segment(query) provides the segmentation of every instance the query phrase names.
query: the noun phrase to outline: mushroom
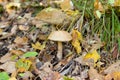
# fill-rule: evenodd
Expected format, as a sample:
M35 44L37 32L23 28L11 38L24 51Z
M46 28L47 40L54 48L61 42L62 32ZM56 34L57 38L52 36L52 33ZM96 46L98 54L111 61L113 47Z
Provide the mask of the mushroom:
M60 61L62 58L62 42L64 42L72 40L72 39L71 35L67 32L66 31L62 31L58 30L60 31L55 31L51 32L51 33L48 38L49 40L58 41L58 48L57 57Z

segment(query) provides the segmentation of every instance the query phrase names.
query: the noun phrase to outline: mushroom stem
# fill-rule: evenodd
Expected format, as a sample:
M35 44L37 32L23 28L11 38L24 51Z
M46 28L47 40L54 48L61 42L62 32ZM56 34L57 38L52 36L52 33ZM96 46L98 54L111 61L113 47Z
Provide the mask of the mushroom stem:
M62 42L58 41L58 48L57 57L60 61L62 58Z

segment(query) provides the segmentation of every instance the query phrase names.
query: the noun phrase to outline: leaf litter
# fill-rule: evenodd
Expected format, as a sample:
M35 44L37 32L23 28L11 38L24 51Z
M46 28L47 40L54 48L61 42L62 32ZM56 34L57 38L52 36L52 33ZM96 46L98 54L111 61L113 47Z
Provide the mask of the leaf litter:
M111 49L112 57L111 55L110 57L108 53L103 53L107 51L103 48L106 45L101 39L99 32L98 33L94 33L94 35L91 35L91 30L92 32L91 26L92 24L87 22L89 19L87 14L82 14L85 12L83 11L77 10L76 6L74 5L74 1L70 0L59 0L61 1L53 0L37 0L33 1L25 0L0 0L0 6L3 6L2 7L0 11L0 47L0 75L5 76L4 77L4 79L0 76L0 79L4 80L21 80L19 79L26 80L110 80L114 79L115 80L119 80L120 78L120 68L119 64L120 64L119 60L114 61L114 60L119 58L118 44L115 44L112 50ZM93 10L93 14L94 18L99 19L105 14L105 9L107 12L106 6L101 1L97 0L95 0L93 4L94 9ZM65 36L66 34L70 34L66 36L68 37L64 37L62 41L62 46L60 45L61 43L59 39L57 42L53 40L49 40L50 33L56 32L58 31L59 36L53 36L56 41L57 37L60 38L61 35ZM112 2L109 2L111 7L118 7L120 4L119 0L116 0ZM63 41L64 39L69 40L69 42L65 41ZM113 61L109 61L112 60L113 58Z

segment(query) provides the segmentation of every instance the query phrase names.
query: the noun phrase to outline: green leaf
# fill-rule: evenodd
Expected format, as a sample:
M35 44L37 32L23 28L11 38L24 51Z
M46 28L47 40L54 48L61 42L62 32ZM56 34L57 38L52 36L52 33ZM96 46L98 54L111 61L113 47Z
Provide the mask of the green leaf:
M63 79L66 80L75 80L66 76L64 76Z
M112 5L113 3L114 5L114 0L108 0L108 3Z
M18 75L21 77L25 76L24 75L24 73L19 73Z
M101 13L98 9L96 12L97 17L100 18L101 18Z
M0 80L9 80L9 78L10 78L6 72L0 72Z
M27 57L34 57L39 54L36 52L27 52L22 56L26 58Z
M23 72L27 71L30 67L32 63L31 61L27 59L22 58L20 59L16 62L16 67L18 68L18 72Z

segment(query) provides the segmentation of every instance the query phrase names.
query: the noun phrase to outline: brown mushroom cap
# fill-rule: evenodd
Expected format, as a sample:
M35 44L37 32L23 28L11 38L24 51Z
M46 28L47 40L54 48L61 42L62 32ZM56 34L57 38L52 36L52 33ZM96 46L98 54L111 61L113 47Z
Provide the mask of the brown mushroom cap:
M68 32L64 31L55 31L51 32L51 33L48 38L49 39L55 41L59 41L63 42L72 40L72 38L70 34Z

